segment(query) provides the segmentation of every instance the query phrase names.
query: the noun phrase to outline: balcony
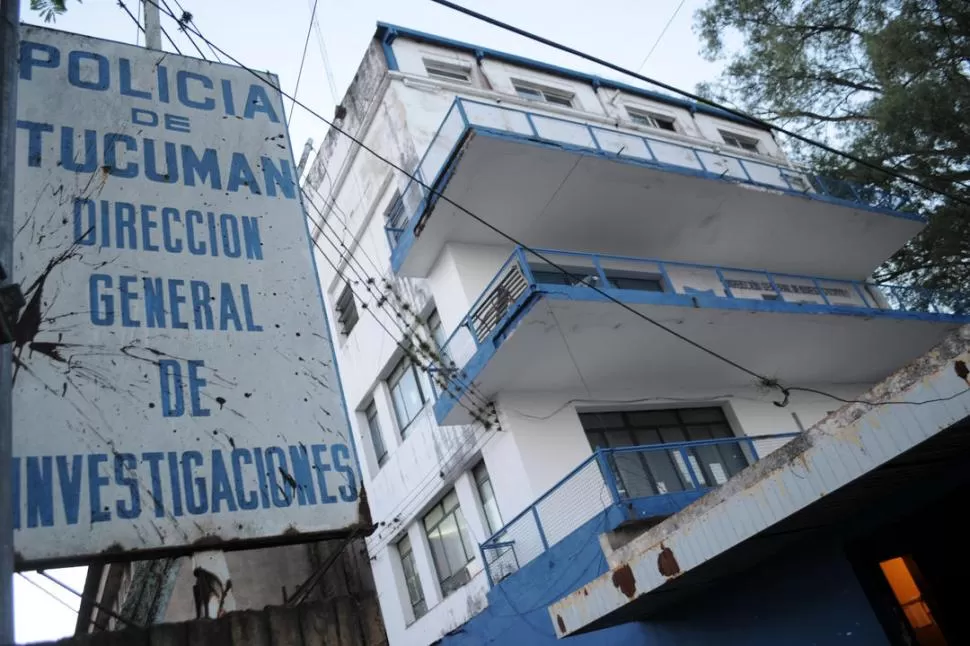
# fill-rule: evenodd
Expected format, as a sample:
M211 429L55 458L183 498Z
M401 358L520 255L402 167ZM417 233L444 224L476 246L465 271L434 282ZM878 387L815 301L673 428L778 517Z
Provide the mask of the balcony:
M392 248L392 266L401 276L425 277L446 243L503 244L507 241L454 206L460 205L527 245L633 255L662 255L668 259L752 267L770 267L790 273L814 273L822 266L832 278L863 279L921 229L926 221L918 214L905 211L904 199L874 188L820 177L763 157L733 155L708 143L648 135L639 130L612 128L561 117L459 98L452 105L416 169L420 183L412 180L403 191L401 201L387 214L386 229Z
M510 256L445 343L446 368L431 367L432 373L447 371L451 387L442 393L443 375L435 375L435 418L443 425L470 423L470 410L457 404L473 381L477 396L491 398L501 391L582 391L590 382L603 389L641 389L661 397L677 388L720 389L753 385L751 377L697 349L611 302L593 286L672 330L760 373L799 385L826 383L871 384L928 350L946 334L970 319L970 315L951 314L934 305L934 293L916 288L876 286L862 282L627 257L542 250L535 252L569 271L569 277L529 252L519 249Z
M600 448L536 501L480 545L489 581L494 585L544 553L597 516L604 515L598 533L608 532L629 521L668 516L678 511L788 441L798 434L776 434L616 448Z

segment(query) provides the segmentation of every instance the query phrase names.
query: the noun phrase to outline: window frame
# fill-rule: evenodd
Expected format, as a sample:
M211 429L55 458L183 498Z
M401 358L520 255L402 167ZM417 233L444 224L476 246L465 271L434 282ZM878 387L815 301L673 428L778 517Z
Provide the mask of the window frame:
M577 109L575 92L570 91L513 78L511 84L516 95L525 100L572 109Z
M678 133L677 118L665 114L653 112L634 106L625 106L627 114L629 120L636 125L662 131ZM669 123L669 128L662 126L661 123Z
M757 138L731 131L725 130L718 130L724 144L732 148L750 153L761 154L761 141ZM732 140L737 143L729 141Z
M359 320L355 296L349 282L345 282L344 287L339 294L336 300L334 308L337 315L336 317L339 331L343 336L349 336Z
M370 433L371 442L377 461L378 467L382 466L386 461L388 456L388 451L383 436L376 405L376 401L373 397L364 409L365 422Z
M386 381L388 389L391 395L392 405L401 436L405 438L407 430L424 409L429 401L425 393L416 366L409 356L404 356L398 362L389 375ZM406 421L402 420L397 398L395 396L395 389L402 381L409 372L421 401L421 405ZM401 395L402 403L406 403L406 399Z
M422 61L427 76L432 79L444 82L458 83L464 85L472 85L472 66L459 63L426 57L422 57Z
M422 524L432 556L432 561L444 598L458 590L470 581L470 574L467 567L474 559L475 552L456 491L452 489L422 515ZM447 550L444 545L441 528L449 519L453 522L457 531L459 543L466 560L462 563L456 564L450 563ZM442 555L451 571L442 574L439 562L439 556L436 552L436 540L440 542ZM440 516L429 525L428 518L440 511ZM446 506L450 499L454 505ZM437 539L433 534L437 533Z
M491 483L491 479L484 460L480 460L472 469L472 479L474 480L476 490L485 520L486 527L489 531L489 538L504 527L501 515L501 511L498 506L493 487ZM489 513L489 501L494 509L495 518L494 522ZM483 490L487 484L489 496L487 500ZM493 521L497 526L493 527Z
M404 578L405 589L412 612L414 622L425 615L429 610L422 585L409 535L405 533L396 544ZM418 596L417 600L412 594L413 590Z

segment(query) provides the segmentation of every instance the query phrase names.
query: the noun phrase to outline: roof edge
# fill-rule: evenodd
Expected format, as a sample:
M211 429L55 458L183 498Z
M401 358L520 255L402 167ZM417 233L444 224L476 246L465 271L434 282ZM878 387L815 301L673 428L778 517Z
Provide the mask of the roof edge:
M723 110L687 99L682 99L654 91L621 82L543 62L530 58L435 35L429 33L378 21L375 35L383 44L388 67L392 72L398 69L396 59L390 50L390 46L394 39L399 37L467 52L473 54L480 59L488 58L530 68L565 78L582 81L596 87L603 87L620 90L641 97L686 109L693 114L699 112L762 130L772 131L760 124Z

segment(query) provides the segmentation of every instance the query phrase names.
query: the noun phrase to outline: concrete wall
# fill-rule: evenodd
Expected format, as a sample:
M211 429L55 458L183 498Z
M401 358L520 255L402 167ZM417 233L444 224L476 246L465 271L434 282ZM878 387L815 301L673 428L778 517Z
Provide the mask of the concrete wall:
M675 609L643 622L645 639L642 643L658 646L705 646L714 643L724 646L766 646L780 644L791 646L814 646L820 644L846 644L872 646L889 646L889 642L858 582L850 564L836 545L822 545L787 551L740 578L725 581L708 592Z
M756 646L764 645L809 646L843 644L890 646L843 552L836 545L822 544L790 549L740 577L723 581L705 593L694 596L689 602L663 610L654 617L568 638L570 645L624 644L630 646ZM443 639L442 646L476 646L493 643L547 645L563 643L556 639L547 606L608 570L597 540L607 519L605 514L587 522L571 536L488 592L489 607Z
M388 643L380 621L376 598L372 596L361 600L342 598L323 603L306 604L293 607L272 607L257 611L242 611L230 613L219 619L207 619L155 625L145 629L134 628L72 637L44 644L51 646L118 646L134 644L149 644L157 646L381 646Z
M385 380L403 353L398 341L415 334L422 339L421 320L436 306L446 331L453 330L512 251L510 246L445 245L427 279L398 279L389 268L390 246L384 230L386 213L397 193L405 192L406 203L412 205L406 176L331 131L307 174L306 186L311 198L309 214L319 227L317 263L331 321L337 320L332 307L348 279L358 296L359 321L348 336L334 330L345 398L349 409L372 516L378 527L367 543L385 622L394 644L425 646L484 608L486 584L477 553L469 568L471 583L443 598L420 522L424 512L453 486L477 542L486 539L482 511L467 470L482 457L489 471L502 517L510 520L588 455L590 448L571 404L543 421L516 415L515 411L540 411L541 416L577 396L618 399L650 396L633 385L619 393L499 393L497 406L501 431L478 424L465 427L437 427L428 404L404 434L398 426ZM721 144L717 118L691 114L687 109L488 59L479 62L471 55L397 37L392 46L400 71L388 71L378 44L371 45L343 104L348 111L339 124L392 162L412 171L424 154L457 95L615 127L629 128L676 142ZM406 593L396 544L406 533L411 539L429 613L414 621ZM574 109L527 101L514 95L513 78L574 93ZM470 84L440 82L426 76L425 58L465 65L471 72ZM636 126L629 120L628 106L674 117L678 133ZM379 466L362 412L373 398L388 458ZM790 415L761 412L772 432L797 429ZM755 131L766 155L781 156L769 133ZM379 306L385 298L399 312L406 304L408 314L401 316ZM725 121L725 130L742 131Z

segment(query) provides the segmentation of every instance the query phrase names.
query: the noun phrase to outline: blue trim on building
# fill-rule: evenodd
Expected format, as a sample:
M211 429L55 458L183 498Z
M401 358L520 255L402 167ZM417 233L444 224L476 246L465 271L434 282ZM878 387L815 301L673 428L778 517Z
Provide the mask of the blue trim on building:
M767 130L760 125L722 110L692 101L637 87L621 82L539 61L525 57L484 47L378 21L376 34L382 43L389 70L395 71L399 70L396 58L390 46L394 38L401 37L428 44L454 49L472 54L479 60L487 58L586 83L594 87L602 87L619 90L647 99L686 109L693 114L699 112L762 130ZM385 40L388 34L392 34L390 41Z
M798 314L833 315L960 324L970 323L970 314L949 314L934 312L912 311L834 304L826 304L720 296L707 293L672 293L612 288L605 284L599 287L603 294L584 285L567 285L538 283L532 274L522 249L517 249L499 271L496 277L504 273L509 261L518 260L528 287L508 308L503 316L477 345L476 353L457 371L463 376L452 379L462 390L456 394L449 390L440 394L433 408L436 420L441 425L470 384L474 382L505 340L510 336L538 302L543 299L610 303L608 296L632 305L655 305L754 312ZM659 261L648 259L544 250L536 250L545 255L557 257L568 256L633 260L647 264ZM742 269L735 269L756 276L763 273L781 295L773 277L812 280L817 285L818 278L791 274L775 274ZM714 266L668 261L666 264L716 270ZM445 343L445 349L461 327L469 325L466 317ZM855 285L857 281L831 280L822 278L827 283ZM468 328L472 338L478 338L475 330ZM482 295L488 295L495 278ZM474 311L478 304L477 300L470 311Z
M396 244L392 245L391 266L395 273L399 272L414 243L416 227L424 221L440 198L439 192L443 192L458 168L460 160L459 152L472 136L489 137L542 148L548 150L562 150L576 154L603 158L612 161L685 176L760 187L797 198L813 200L836 206L866 211L926 224L927 218L917 213L876 206L843 198L755 181L729 177L714 171L694 169L658 161L631 157L601 149L596 149L543 139L536 135L528 135L469 124L465 118L465 128L457 137L442 166L433 178L424 178L424 183L433 188L435 192L426 191L418 182L411 181L405 190L421 190L424 194L415 211L404 225L404 229L396 234ZM433 142L456 105L460 106L463 99L457 99L437 129ZM497 106L503 109L530 115L529 111ZM577 123L572 121L544 115L544 117L569 123ZM646 143L649 139L632 133L627 134L638 137ZM686 148L697 150L693 146L681 145ZM744 169L743 159L731 157L739 160Z

